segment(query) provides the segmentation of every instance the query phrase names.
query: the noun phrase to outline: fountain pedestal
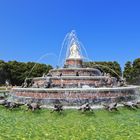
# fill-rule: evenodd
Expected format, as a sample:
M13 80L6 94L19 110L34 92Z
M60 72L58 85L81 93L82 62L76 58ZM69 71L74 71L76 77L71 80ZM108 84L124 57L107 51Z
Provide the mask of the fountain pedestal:
M66 59L66 61L64 67L67 68L82 68L83 67L83 63L82 59L76 59L72 58L70 59Z

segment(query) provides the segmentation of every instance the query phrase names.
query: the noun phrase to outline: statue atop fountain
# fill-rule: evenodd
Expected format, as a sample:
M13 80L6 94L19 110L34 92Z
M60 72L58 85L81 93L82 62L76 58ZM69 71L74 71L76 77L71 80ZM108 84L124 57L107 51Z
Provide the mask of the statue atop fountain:
M67 50L69 55L66 57L65 63L64 67L67 68L82 68L83 66L83 58L81 53L81 49L79 45L77 44L79 44L77 40L75 39L71 39L71 43L69 45L71 46L67 48L69 49Z
M73 42L73 43L70 48L70 54L68 58L71 59L81 59L80 50L77 44L75 43L77 42Z
M80 47L78 46L76 42L73 42L68 51L69 51L69 56L66 58L64 67L67 68L82 68L83 66L83 61L82 56L80 51Z

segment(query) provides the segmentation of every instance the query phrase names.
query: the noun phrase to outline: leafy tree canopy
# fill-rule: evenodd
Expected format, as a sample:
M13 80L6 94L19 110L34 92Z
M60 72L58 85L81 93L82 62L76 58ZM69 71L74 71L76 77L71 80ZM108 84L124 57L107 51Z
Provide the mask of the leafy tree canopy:
M135 59L133 62L128 61L125 65L124 72L124 76L126 79L126 80L129 84L133 84L140 85L140 58Z
M47 74L52 67L51 65L42 64L33 62L26 62L28 63L13 61L5 62L1 60L0 61L0 85L4 85L6 80L9 80L12 85L21 85L25 79L26 78L39 77L43 75L44 73Z
M104 73L109 73L114 77L119 78L122 74L121 68L118 62L114 61L115 62L85 62L85 66L87 67L100 69L99 70Z

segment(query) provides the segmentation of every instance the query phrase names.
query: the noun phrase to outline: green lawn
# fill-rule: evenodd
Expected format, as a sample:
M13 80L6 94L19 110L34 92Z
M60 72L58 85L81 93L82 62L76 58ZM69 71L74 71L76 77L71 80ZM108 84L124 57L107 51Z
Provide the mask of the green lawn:
M6 88L2 87L0 87L0 90L6 90Z
M110 113L104 110L96 110L94 114L92 113L81 113L76 110L67 110L61 115L57 113L52 113L48 110L42 110L33 112L25 111L25 107L24 109L19 109L11 111L4 108L5 107L0 107L0 140L140 140L140 110L135 111L131 110L123 109L118 109L121 110L117 113Z

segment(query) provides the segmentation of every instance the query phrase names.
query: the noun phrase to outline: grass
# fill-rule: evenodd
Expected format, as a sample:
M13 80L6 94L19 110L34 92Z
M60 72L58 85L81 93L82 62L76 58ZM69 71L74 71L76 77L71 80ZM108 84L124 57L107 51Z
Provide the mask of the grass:
M5 88L7 87L3 86L0 86L0 91L3 90L11 90L12 87Z
M2 87L0 87L0 90L6 90L6 88Z
M76 110L67 110L62 114L52 113L48 110L42 110L33 112L29 111L25 111L25 109L17 109L12 111L8 110L3 107L0 107L0 140L130 140L134 139L136 140L140 140L140 110L134 111L121 108L119 112L115 113L110 113L104 110L97 110L92 113L81 113Z

